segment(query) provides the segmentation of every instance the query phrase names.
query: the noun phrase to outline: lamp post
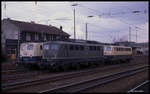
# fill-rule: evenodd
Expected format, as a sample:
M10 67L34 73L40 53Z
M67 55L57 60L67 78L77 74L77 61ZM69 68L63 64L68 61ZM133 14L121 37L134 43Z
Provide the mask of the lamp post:
M137 26L136 28L136 44L137 42Z
M76 35L75 22L75 7L74 9L74 40L76 39ZM73 4L70 6L77 6L79 4L75 3L77 4Z
M131 42L131 27L129 25L129 42Z
M86 38L86 42L88 37L87 25L88 24L87 21L85 25L86 27L86 36L85 34ZM90 18L95 16L87 16L87 18Z

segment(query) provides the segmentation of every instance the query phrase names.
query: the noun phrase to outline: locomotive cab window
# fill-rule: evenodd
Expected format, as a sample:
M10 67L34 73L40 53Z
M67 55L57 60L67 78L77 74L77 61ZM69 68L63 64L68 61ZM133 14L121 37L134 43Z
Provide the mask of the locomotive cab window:
M27 50L32 50L33 49L33 45L32 44L27 46Z
M59 45L57 44L52 44L51 46L51 50L58 50L59 49Z
M111 47L106 47L106 51L111 51Z

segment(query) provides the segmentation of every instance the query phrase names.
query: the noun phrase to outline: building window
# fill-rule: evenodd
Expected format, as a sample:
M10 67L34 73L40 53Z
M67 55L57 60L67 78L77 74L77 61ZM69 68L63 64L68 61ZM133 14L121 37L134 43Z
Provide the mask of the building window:
M26 40L29 41L31 40L30 33L26 33Z
M51 35L49 35L49 40L53 40L51 38Z
M56 36L57 41L59 38L60 40L60 36Z
M50 40L53 40L53 35L51 35L50 38Z
M46 41L46 34L44 34L44 41Z
M56 36L54 34L53 36L53 40L56 40Z
M39 40L39 38L38 33L35 33L35 40Z
M48 34L46 34L46 38L49 42L50 38L50 35Z
M31 33L30 36L31 34L31 40L34 41L35 39L35 33Z

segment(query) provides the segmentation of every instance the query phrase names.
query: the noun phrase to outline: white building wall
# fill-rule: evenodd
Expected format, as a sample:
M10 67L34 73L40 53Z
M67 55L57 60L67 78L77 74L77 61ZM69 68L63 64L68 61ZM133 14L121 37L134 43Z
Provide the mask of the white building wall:
M2 29L3 33L2 31L3 37L4 35L6 39L18 39L18 33L19 29L13 24L7 21L3 21L2 24Z
M8 21L4 20L3 19L2 23L1 27L2 25L1 33L2 31L1 36L1 44L2 42L1 46L2 44L2 48L1 51L2 49L5 53L6 48L5 50L6 46L5 48L6 40L7 39L18 39L18 33L19 29L14 25Z

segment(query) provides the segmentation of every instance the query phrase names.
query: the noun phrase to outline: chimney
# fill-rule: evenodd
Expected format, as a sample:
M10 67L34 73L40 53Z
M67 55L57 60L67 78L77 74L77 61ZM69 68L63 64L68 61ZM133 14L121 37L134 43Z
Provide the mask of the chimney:
M62 30L62 26L60 26L60 30Z
M35 24L34 20L33 22L32 20L31 23Z

